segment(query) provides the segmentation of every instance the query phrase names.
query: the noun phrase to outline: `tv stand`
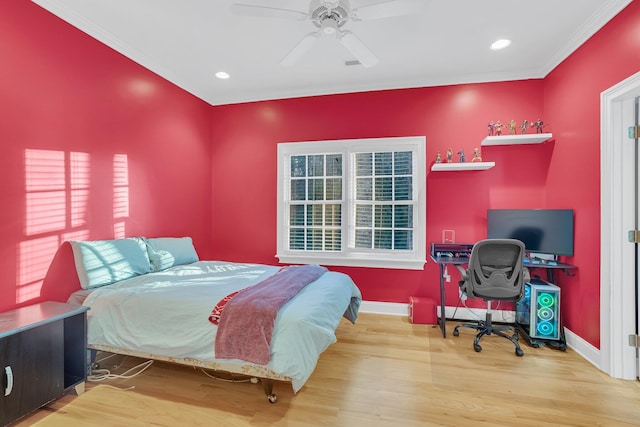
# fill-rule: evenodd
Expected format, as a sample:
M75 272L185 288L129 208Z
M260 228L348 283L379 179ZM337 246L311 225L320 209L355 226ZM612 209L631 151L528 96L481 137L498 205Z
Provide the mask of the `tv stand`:
M87 356L86 314L88 307L49 301L0 313L0 380L4 393L0 392L0 427L9 424L44 405L60 397L69 390L73 389L79 394L83 392L88 369Z

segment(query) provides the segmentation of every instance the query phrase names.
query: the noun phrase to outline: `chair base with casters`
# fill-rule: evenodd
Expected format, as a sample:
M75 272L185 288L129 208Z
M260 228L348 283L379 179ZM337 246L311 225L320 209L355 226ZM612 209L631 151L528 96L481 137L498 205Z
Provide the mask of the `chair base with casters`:
M515 353L518 357L522 357L524 353L519 344L518 339L518 334L517 330L514 326L506 325L493 325L492 320L491 305L491 301L488 301L488 306L485 321L479 321L476 323L463 323L459 324L454 328L453 335L457 337L459 334L459 328L463 327L478 330L473 343L473 347L476 352L482 351L482 348L479 343L481 338L486 335L496 335L507 339L513 343L515 347ZM505 333L505 331L513 331L512 335Z
M475 323L467 323L456 326L454 330L454 336L459 336L459 327L468 327L478 331L473 344L475 352L483 350L478 341L484 336L493 334L509 340L514 344L516 356L523 356L523 352L518 343L518 332L513 326L492 325L491 310L491 301L510 301L515 303L524 297L524 284L529 278L528 270L523 266L523 259L526 247L522 241L515 239L485 239L475 243L469 257L468 268L464 269L459 265L455 265L461 274L460 289L467 296L473 298L480 298L487 302L487 309L486 320ZM507 335L506 330L513 330L513 335Z

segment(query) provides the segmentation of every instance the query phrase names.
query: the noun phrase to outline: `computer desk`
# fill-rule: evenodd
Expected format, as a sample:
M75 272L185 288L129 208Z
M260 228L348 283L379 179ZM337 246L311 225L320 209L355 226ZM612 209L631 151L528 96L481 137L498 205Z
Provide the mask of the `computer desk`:
M439 256L430 255L431 259L438 264L439 268L440 281L440 315L436 320L441 329L443 337L446 338L445 293L445 278L444 271L446 266L466 265L469 261L469 257ZM551 283L556 284L555 270L563 270L567 275L572 276L571 269L577 268L574 265L558 262L550 264L542 261L538 262L527 258L523 264L523 266L529 269L533 269L540 268L546 270L547 281Z
M564 271L568 276L572 276L575 274L571 271L577 267L575 265L559 262L553 262L544 260L525 258L523 265L526 268L530 270L539 268L540 269L544 269L547 277L546 281L550 283L557 284L555 272L558 270Z

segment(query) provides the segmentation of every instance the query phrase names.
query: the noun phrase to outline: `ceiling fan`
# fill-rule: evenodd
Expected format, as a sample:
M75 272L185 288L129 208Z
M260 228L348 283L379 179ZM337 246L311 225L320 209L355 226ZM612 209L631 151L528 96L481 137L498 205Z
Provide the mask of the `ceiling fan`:
M427 2L423 0L375 0L370 4L352 9L348 0L310 0L308 12L274 7L236 3L231 6L231 12L237 15L295 20L310 20L318 29L309 33L282 59L281 64L285 66L290 66L296 63L306 52L310 50L320 37L334 37L366 68L374 66L378 61L376 55L351 31L341 29L349 21L362 21L386 18L417 13L422 6Z

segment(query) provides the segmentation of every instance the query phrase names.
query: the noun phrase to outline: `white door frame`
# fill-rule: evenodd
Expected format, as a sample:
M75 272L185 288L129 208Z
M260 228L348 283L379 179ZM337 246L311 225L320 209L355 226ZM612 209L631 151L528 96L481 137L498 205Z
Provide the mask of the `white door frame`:
M600 355L599 368L612 377L631 380L637 378L636 350L628 345L628 336L635 333L635 303L634 280L635 256L634 245L627 240L628 231L634 229L635 217L635 178L634 163L630 160L635 158L634 143L628 137L627 128L634 124L634 111L633 104L635 97L640 96L640 72L601 93L601 214L600 325Z

